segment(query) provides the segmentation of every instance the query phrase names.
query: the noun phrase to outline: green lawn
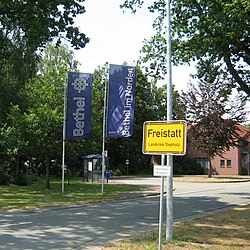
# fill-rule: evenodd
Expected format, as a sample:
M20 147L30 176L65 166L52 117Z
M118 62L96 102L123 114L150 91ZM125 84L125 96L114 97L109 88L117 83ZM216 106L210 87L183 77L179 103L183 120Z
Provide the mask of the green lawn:
M66 205L83 204L95 202L102 202L104 201L120 199L119 193L131 191L142 190L142 187L131 185L123 185L104 183L104 195L102 195L101 190L101 183L85 183L79 178L70 181L70 186L65 181L64 194L61 193L61 180L57 179L51 180L51 187L49 191L45 189L45 179L39 179L30 186L19 186L13 185L3 186L5 185L0 186L0 209L21 209L38 207Z

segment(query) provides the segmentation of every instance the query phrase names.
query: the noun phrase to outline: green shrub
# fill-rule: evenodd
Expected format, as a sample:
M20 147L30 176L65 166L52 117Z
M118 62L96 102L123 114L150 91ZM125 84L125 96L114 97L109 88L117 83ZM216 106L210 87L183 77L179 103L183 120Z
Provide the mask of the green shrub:
M122 173L120 169L112 169L114 170L110 170L111 174L111 176L122 176Z
M175 157L174 160L174 175L195 175L204 174L204 169L193 159L185 157Z
M26 186L31 185L31 181L29 177L29 176L24 173L19 173L18 175L17 173L15 180L15 184L21 186Z
M38 182L38 176L36 175L29 175L28 177L31 183L33 183Z
M0 185L6 185L10 184L11 180L11 177L5 169L1 168L0 169Z

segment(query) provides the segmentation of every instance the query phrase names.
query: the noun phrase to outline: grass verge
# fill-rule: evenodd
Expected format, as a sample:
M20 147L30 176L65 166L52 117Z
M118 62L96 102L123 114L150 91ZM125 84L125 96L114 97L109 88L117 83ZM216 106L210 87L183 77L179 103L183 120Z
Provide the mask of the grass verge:
M178 176L174 176L173 180L177 182L190 182L209 183L220 183L239 182L245 182L250 181L250 180L249 176L241 176L236 177L226 176L216 176L216 175L209 178L207 175L180 175Z
M174 240L166 244L165 238L163 235L163 250L169 249L180 250L198 250L202 249L217 250L237 250L241 249L246 250L250 250L250 205L239 207L221 212L202 218L187 222L175 224L174 229ZM158 232L157 230L153 232L149 232L137 235L136 236L119 241L108 247L103 248L107 250L154 250L158 249Z
M44 179L39 179L30 186L15 186L17 185L0 186L0 209L22 209L42 207L53 206L74 205L91 203L96 202L100 202L113 200L117 200L121 198L119 194L122 192L127 192L134 191L143 190L143 188L138 186L133 185L113 184L105 184L104 189L104 195L102 195L101 190L101 184L97 183L85 183L79 178L70 181L70 185L65 184L64 194L61 193L61 180L57 179L51 180L51 188L48 190L45 189L45 183Z

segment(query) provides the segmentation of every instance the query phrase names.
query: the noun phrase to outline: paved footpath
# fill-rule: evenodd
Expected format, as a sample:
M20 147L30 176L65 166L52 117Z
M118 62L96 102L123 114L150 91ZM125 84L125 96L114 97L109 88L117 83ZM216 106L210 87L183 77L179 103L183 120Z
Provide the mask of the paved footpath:
M161 177L144 177L130 176L128 177L126 176L119 177L113 178L108 183L117 184L121 184L138 185L144 187L144 190L140 191L136 191L128 192L121 194L122 196L130 198L142 197L147 196L160 194L161 188ZM186 182L180 179L186 179L181 177L179 178L174 178L173 184L174 190L174 196L181 193L190 192L201 189L208 189L212 186L222 186L226 183L226 185L230 183L246 182L250 182L250 176L222 176L220 177L216 177L217 179L222 178L225 182L217 182L213 183L207 182L202 183L198 182L190 182L192 181ZM165 186L163 191L166 192ZM166 179L165 182L166 187Z

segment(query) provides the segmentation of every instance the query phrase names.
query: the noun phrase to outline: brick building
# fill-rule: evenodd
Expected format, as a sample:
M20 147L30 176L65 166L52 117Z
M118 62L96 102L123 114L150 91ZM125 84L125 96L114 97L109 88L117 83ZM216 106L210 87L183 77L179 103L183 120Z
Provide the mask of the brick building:
M242 125L238 125L239 130L238 133L243 140L240 146L236 147L232 147L226 152L221 156L218 155L214 157L211 162L212 168L212 173L215 175L250 175L250 130ZM208 167L208 158L206 154L198 150L195 150L192 145L187 145L187 151L186 155L188 158L192 158L196 160L201 166L204 170L204 173L207 173Z

